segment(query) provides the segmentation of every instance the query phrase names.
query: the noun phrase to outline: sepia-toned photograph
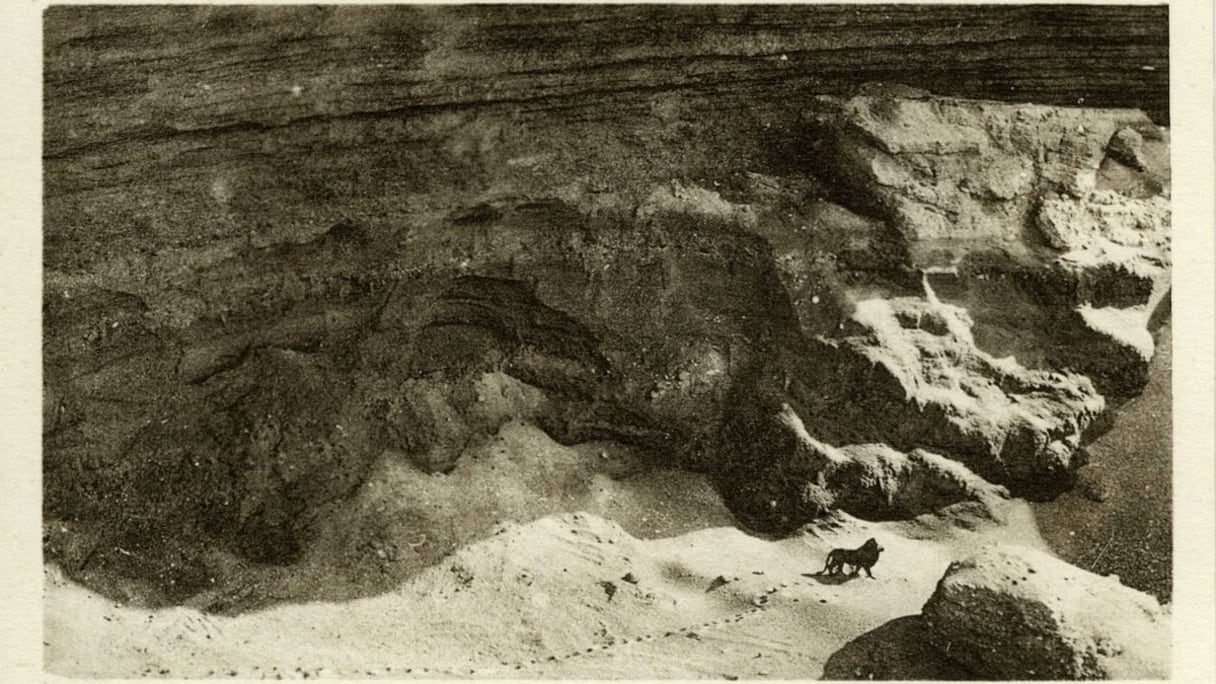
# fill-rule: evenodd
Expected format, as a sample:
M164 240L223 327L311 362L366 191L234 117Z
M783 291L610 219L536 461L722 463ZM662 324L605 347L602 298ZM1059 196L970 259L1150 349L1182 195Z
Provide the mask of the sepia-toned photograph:
M72 679L386 679L1039 680L1172 678L1175 634L1170 10L1167 4L533 5L51 5L42 12L41 544L43 671Z

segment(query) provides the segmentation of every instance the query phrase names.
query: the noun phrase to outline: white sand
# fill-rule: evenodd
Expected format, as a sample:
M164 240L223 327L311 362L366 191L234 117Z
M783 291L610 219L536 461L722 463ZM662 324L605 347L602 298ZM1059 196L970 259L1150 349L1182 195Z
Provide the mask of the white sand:
M832 530L827 524L776 542L758 539L733 528L706 529L664 539L637 540L615 523L585 513L551 516L523 525L507 525L488 538L465 547L387 594L345 602L286 605L233 617L210 616L191 609L143 610L120 606L64 579L58 569L47 569L45 585L46 665L51 673L75 677L322 677L719 678L818 678L830 656L850 641L894 619L918 613L951 560L989 541L1013 541L1042 548L1029 508L1017 501L1008 503L1004 525L986 524L957 511L904 523L873 524L846 518ZM862 576L837 585L806 576L819 571L829 547L858 545L872 535L886 548L872 580ZM707 592L718 575L732 581ZM616 591L610 600L602 582L612 582ZM620 579L630 572L637 584Z

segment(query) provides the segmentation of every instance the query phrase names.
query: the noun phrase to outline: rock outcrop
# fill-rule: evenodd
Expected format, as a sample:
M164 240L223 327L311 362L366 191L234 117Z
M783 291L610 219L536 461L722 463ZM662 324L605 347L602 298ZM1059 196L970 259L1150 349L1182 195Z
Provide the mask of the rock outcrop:
M951 564L923 611L929 640L946 655L981 677L997 679L1163 679L1169 676L1170 630L1169 614L1152 597L1119 584L1118 577L1094 575L1044 553L1023 547L1005 546L988 548L972 557Z
M964 501L990 506L1006 495L1048 498L1069 485L1081 445L1105 409L1136 393L1152 344L1148 326L1169 285L1167 135L1141 113L933 97L914 89L864 87L857 97L815 98L859 85L851 67L841 72L836 31L857 39L847 55L899 54L865 76L919 75L903 62L908 50L871 31L898 16L911 27L965 10L825 10L810 25L793 9L591 10L556 33L533 9L179 8L132 12L58 8L48 13L44 321L44 506L47 557L106 594L158 603L240 588L235 568L253 564L283 569L263 595L287 599L358 595L358 588L292 583L290 569L322 552L326 526L390 460L420 482L447 476L512 424L538 430L563 448L597 441L638 451L650 465L708 474L745 526L783 532L839 507L866 518L909 517ZM982 14L1017 44L1039 39L1019 21L1055 25L1019 7ZM1156 9L1070 10L1091 33ZM1120 67L1094 85L1097 101L1124 105ZM1069 98L1021 67L1013 81L1055 103ZM994 95L968 80L954 95ZM566 31L583 37L521 50ZM374 558L350 576L379 572ZM675 27L655 44L652 27ZM777 33L757 39L757 20ZM626 26L611 37L594 26Z
M876 376L893 378L905 395L907 416L897 427L892 426L892 443L942 445L987 479L1023 490L1035 483L1043 486L1075 467L1070 461L1087 426L1104 408L1104 402L1083 376L1025 370L1012 359L996 359L976 347L971 334L972 323L964 310L938 302L931 291L926 299L867 300L858 304L855 320L863 329L843 339L843 345L883 371ZM880 397L890 392L872 392Z
M836 337L809 340L794 353L783 357L764 386L741 391L728 405L718 469L730 473L725 479L728 497L739 487L749 492L739 503L742 517L765 525L794 525L817 508L801 506L808 486L846 493L835 502L850 501L851 512L864 517L892 515L896 509L912 514L940 498L920 487L926 477L938 483L944 499L993 502L993 484L1004 486L1019 496L1040 499L1053 497L1070 485L1085 431L1104 410L1104 401L1085 376L1022 368L1013 358L997 359L975 347L970 320L962 309L936 301L930 291L929 298L870 299L855 303L853 314ZM931 453L947 454L968 476L953 467L943 468ZM925 499L914 505L894 491L906 488ZM861 474L877 467L900 484ZM756 473L768 473L769 489L757 490ZM875 441L906 453L895 454L865 445Z
M1034 236L1025 232L1037 215L1048 234L1054 224L1038 207L1045 193L1056 192L1084 200L1097 190L1099 169L1117 131L1142 131L1158 140L1163 136L1151 120L1140 111L1073 109L930 97L926 94L864 94L847 99L820 97L808 115L812 126L823 132L820 147L827 156L836 182L860 192L854 200L883 214L909 241L914 265L924 269L951 266L971 251L999 249L1015 257L1032 256Z
M801 437L803 451L799 454L815 477L807 486L818 486L831 495L831 505L848 513L870 519L904 519L938 511L965 500L980 503L989 515L995 515L995 511L1008 496L1007 490L982 479L957 461L920 449L905 454L884 444L849 445L837 449L808 435L796 415L787 406L781 418Z
M823 174L843 202L885 218L900 233L912 267L954 281L943 288L954 301L964 301L980 325L1006 327L1009 316L1026 317L1003 304L983 305L996 287L1002 300L1016 296L1050 312L1039 326L1034 346L1047 355L1047 365L1090 375L1102 393L1120 401L1138 393L1153 350L1148 330L1150 318L1169 290L1170 237L1168 133L1138 111L1071 109L930 97L926 94L890 88L848 98L822 97L811 108L807 118L817 135L816 149L828 160ZM958 290L985 289L983 296Z

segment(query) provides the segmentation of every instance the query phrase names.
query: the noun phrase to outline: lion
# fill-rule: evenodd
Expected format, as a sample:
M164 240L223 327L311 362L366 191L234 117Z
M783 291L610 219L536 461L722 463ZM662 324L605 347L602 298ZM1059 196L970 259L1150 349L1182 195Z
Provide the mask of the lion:
M842 574L844 565L850 565L853 569L851 574L856 575L863 569L870 578L874 577L870 569L878 562L880 552L884 550L874 538L870 538L860 547L856 549L834 549L829 552L824 568L820 575Z

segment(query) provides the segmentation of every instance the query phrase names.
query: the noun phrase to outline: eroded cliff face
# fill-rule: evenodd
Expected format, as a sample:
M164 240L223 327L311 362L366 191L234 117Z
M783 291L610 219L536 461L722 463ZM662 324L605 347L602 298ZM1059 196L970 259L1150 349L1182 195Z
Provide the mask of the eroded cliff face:
M47 154L44 443L46 550L70 575L113 596L237 611L272 601L359 595L415 572L481 531L443 510L473 510L495 491L517 491L481 513L521 518L588 504L585 481L617 481L659 467L708 474L738 521L750 529L782 533L837 508L871 520L909 517L969 500L997 515L1004 497L1050 498L1066 488L1109 410L1138 392L1153 348L1150 325L1170 286L1168 133L1139 112L1021 105L937 97L913 89L869 86L850 96L783 97L749 101L755 82L584 95L520 96L544 84L507 79L473 106L436 99L442 88L409 73L476 84L477 65L427 23L435 10L405 11L397 24L378 25L342 10L291 24L268 65L248 67L244 83L191 66L218 50L237 62L263 52L266 37L223 28L227 10L206 9L178 17L233 39L196 57L167 43L135 44L95 23L71 31L48 14L48 103ZM365 66L341 50L347 40L395 74L412 105L396 109L350 94ZM138 74L118 68L102 84L84 79L126 52L140 63L187 65L180 72L154 67L138 98L126 91ZM380 56L370 36L398 42L416 34L416 43Z

